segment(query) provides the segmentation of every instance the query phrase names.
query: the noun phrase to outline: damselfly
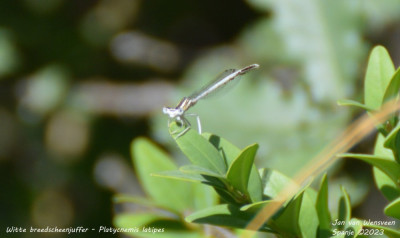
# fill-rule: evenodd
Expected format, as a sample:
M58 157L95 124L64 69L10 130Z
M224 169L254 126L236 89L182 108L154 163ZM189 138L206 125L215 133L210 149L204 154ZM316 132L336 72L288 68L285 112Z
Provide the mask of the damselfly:
M199 115L191 113L186 113L186 111L197 103L201 99L209 95L214 93L223 87L229 82L253 69L260 67L258 64L253 64L238 70L230 69L225 71L217 78L213 81L208 84L198 91L187 97L184 97L175 108L167 107L163 107L163 113L169 116L168 127L173 119L180 124L183 129L176 137L177 138L184 134L190 129L191 125L185 116L193 116L196 118L198 129L199 134L201 134L201 125ZM173 134L177 132L173 132Z

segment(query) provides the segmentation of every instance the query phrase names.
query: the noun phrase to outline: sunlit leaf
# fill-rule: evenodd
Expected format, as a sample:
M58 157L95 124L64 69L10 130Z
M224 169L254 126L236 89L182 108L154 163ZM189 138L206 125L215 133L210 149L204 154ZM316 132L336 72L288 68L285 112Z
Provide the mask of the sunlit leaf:
M384 102L386 102L394 99L398 99L399 95L400 85L400 67L395 73L390 80L390 82L385 92L384 97Z
M390 238L396 238L400 237L400 232L399 230L395 230L391 228L383 226L374 225L370 224L365 224L364 222L364 227L367 228L376 229L380 231L381 230L382 230L382 234Z
M345 153L347 154L342 154L338 156L343 157L359 159L372 165L378 168L385 173L391 178L394 183L398 183L398 176L400 173L400 165L391 159L389 158L381 157L373 155L361 154L357 154Z
M320 188L318 194L316 205L319 221L320 226L319 231L319 235L322 237L330 237L331 231L330 233L331 223L331 216L328 205L328 182L326 174L324 174L323 179L322 177Z
M367 68L366 77L365 75L364 95L365 105L376 110L380 108L383 102L385 94L393 74L394 74L395 70L393 63L387 51L384 47L380 46L376 46L371 52Z
M226 178L222 175L215 173L215 172L203 167L196 165L190 164L192 165L188 165L182 166L178 169L184 173L189 174L194 174L205 175L213 177L216 177L221 179L225 179Z
M400 219L400 197L398 198L390 203L390 204L385 207L384 212L387 215L397 219Z
M247 213L240 211L238 207L231 205L225 204L207 208L203 210L194 213L186 217L186 221L191 222L205 224L210 224L214 225L241 228L245 228L249 222L252 218L251 213ZM269 231L270 229L264 226L260 229L263 231Z
M309 194L311 190L310 189L306 189L304 193L300 209L298 221L301 234L301 237L307 238L306 237L312 238L317 237L318 231L319 222L318 213L315 207L315 203Z
M218 197L214 190L210 187L205 185L217 187L222 186L220 182L214 182L214 180L206 179L205 177L198 174L183 173L182 171L178 170L172 171L164 171L156 173L152 173L152 176L156 176L162 178L173 179L197 183L191 185L192 189L192 197L193 201L192 202L195 209L203 209L207 207L215 205L218 201ZM223 186L220 188L224 188Z
M223 158L219 154L215 147L210 143L203 137L193 130L188 130L185 134L176 139L177 144L182 151L193 164L203 167L221 175L224 175L227 169L226 164Z
M346 238L351 237L358 237L359 233L362 231L363 225L362 221L355 218L352 218L346 225L345 232L348 232L349 235L345 236L347 235L343 236ZM350 234L355 234L353 235Z
M171 170L175 170L176 166L167 155L156 146L148 140L144 138L138 138L133 141L131 147L131 151L135 168L137 172L138 178L143 186L142 186L146 193L159 205L178 211L182 211L191 206L191 198L188 196L191 189L190 184L182 181L170 180L160 178L151 176L152 173ZM171 188L174 188L174 192L171 192Z
M230 166L226 176L230 184L236 189L237 189L246 195L250 195L247 188L248 186L251 169L253 165L254 159L259 145L255 144L245 148L240 154L232 163ZM260 199L257 197L252 201L257 201ZM257 196L259 193L254 195ZM261 186L260 189L261 192Z
M220 200L219 199L218 195L213 188L209 186L205 186L204 184L195 184L195 186L193 192L193 202L194 210L199 210L214 206L218 204Z
M377 187L385 197L387 200L391 201L395 199L400 196L400 190L397 184L385 173L378 169L379 168L374 167L373 169L376 185Z
M343 222L343 224L339 224L338 227L340 230L344 230L344 229L349 222L351 218L351 207L349 195L343 187L341 187L342 195L339 201L339 206L338 221Z
M283 234L287 234L291 236L300 236L301 234L300 228L299 225L299 217L301 206L302 201L304 194L305 193L301 193L287 204L284 208L279 217L275 218L271 221L270 221L273 225L273 227L279 227L279 232Z
M264 200L266 201L261 201L245 205L241 207L240 208L241 211L246 211L255 213L259 211L265 207L271 204L277 203L281 203L280 201L274 200Z
M376 167L373 168L373 169L375 181L378 188L386 198L390 201L394 200L395 199L400 196L400 190L397 183L393 180L393 176L391 177ZM389 149L384 147L384 144L385 138L382 134L378 134L374 150L374 155L381 157L391 159L393 162L394 160L393 152Z
M337 101L338 105L343 106L353 106L358 107L365 110L370 111L374 110L372 109L374 108L371 108L363 104L356 101L346 99L342 99Z
M298 188L298 186L294 184L292 180L281 173L275 170L269 169L261 169L261 173L263 185L264 186L263 191L264 195L270 197L270 198L274 198L287 186L293 186Z
M233 161L239 156L241 150L235 146L225 139L208 133L204 133L203 136L209 140L219 152L223 158L227 161L227 165L230 166ZM262 187L260 175L255 165L252 166L249 179L247 188L253 201L261 201L262 197Z
M173 170L171 171L166 171L156 172L151 174L152 176L157 177L167 178L180 180L190 182L197 182L201 183L202 182L206 182L206 180L201 175L195 174L188 174L183 172L179 170Z
M400 160L400 153L399 155L400 149L400 132L399 134L400 128L400 123L398 123L395 128L392 129L390 133L386 136L386 138L384 142L384 146L387 148L390 148L393 152L394 157L399 164Z

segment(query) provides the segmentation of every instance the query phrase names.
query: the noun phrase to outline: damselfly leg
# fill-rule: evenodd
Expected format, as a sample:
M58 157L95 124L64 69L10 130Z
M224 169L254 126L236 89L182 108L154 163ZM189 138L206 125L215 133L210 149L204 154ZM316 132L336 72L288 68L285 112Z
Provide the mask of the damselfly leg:
M174 136L174 139L178 139L178 138L186 133L191 127L191 123L183 116L180 116L173 119L169 119L168 122L168 127L171 128L171 124L172 122L176 122L176 124L179 128L172 131L170 131L170 134Z
M170 117L168 120L168 126L169 128L172 122L176 122L177 126L182 129L176 129L170 133L173 135L176 135L175 138L176 139L183 135L191 128L191 124L189 120L185 117L194 117L196 118L198 133L201 134L202 132L200 118L197 114L191 113L186 113L185 116L181 116L171 119Z
M185 116L191 116L196 118L198 133L200 134L202 133L202 129L201 125L200 118L197 114L193 113L186 113Z

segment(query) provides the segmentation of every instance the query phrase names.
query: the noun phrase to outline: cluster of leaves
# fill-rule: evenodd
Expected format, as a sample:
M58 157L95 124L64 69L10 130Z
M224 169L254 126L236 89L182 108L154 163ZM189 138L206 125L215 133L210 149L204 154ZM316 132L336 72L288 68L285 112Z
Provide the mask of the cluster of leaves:
M382 193L390 202L384 209L384 214L400 220L400 140L400 136L399 132L400 128L399 117L398 113L393 113L385 122L377 126L378 134L373 155L359 154L343 154L342 157L359 159L368 163L374 167L374 176L376 184ZM386 102L394 106L398 104L399 100L400 78L400 67L396 71L392 61L388 53L385 48L381 46L377 46L372 51L368 64L365 80L364 104L349 100L343 100L339 101L339 105L350 105L359 107L366 110L373 118L373 113L381 109Z
M167 232L159 235L163 237L201 237L203 232L198 226L189 226L187 222L225 226L245 229L247 225L264 206L279 201L275 199L282 189L293 183L289 178L275 170L261 169L257 172L253 163L258 144L251 145L242 150L239 149L223 138L209 134L198 135L195 131L189 130L186 134L176 139L178 146L193 164L183 166L178 169L171 159L156 146L145 139L136 139L131 146L136 170L145 190L151 199L142 199L120 194L115 197L116 202L131 202L153 209L145 209L141 212L120 214L115 217L114 224L118 227L124 228L139 227L167 227ZM333 226L334 222L328 208L328 183L325 175L321 182L320 190L316 191L307 185L299 189L296 195L284 204L278 212L260 228L260 231L272 232L283 237L330 237L334 230L339 231L351 230L357 233L362 229L362 221L355 219L351 219L351 210L349 197L344 188L339 203L339 213L335 218L344 223ZM367 225L366 227L383 229L386 235L393 237L399 237L400 233L385 227ZM220 199L220 203L216 198L216 193L198 186L202 184L209 185L216 191ZM140 236L153 235L141 232ZM161 179L156 177L173 178L171 179ZM188 216L183 215L197 210ZM132 235L139 236L134 231Z
M278 194L288 185L297 187L298 192L291 198L266 222L258 230L273 233L280 237L329 237L334 233L338 237L363 237L360 232L365 228L377 229L389 237L400 237L400 232L387 227L366 223L351 216L351 208L349 196L344 188L341 189L338 214L333 217L328 208L328 184L326 176L322 178L318 192L310 187L310 183L301 187L297 186L289 178L275 170L265 168L257 170L254 164L254 160L258 147L256 143L241 150L223 138L210 134L199 135L192 129L176 139L176 143L192 164L178 168L167 155L146 139L136 139L132 145L132 153L137 174L150 199L145 199L121 195L115 197L116 202L132 202L153 210L145 209L141 212L115 215L114 223L116 227L124 228L141 227L166 228L166 232L158 235L160 237L201 237L203 233L199 226L194 226L190 223L207 224L245 229L249 223L266 205L280 202ZM375 178L379 188L391 202L385 209L386 214L395 218L400 218L400 196L399 182L400 168L397 149L399 126L397 116L393 115L385 124L379 126L380 134L377 141L374 155L346 154L341 156L357 158L374 165ZM365 105L348 100L339 102L342 104L359 106L371 112L379 110L384 102L398 97L398 91L400 83L400 71L395 72L393 65L384 47L376 47L371 55L366 77ZM136 236L144 236L153 234L132 232ZM172 129L176 129L177 125L172 123Z

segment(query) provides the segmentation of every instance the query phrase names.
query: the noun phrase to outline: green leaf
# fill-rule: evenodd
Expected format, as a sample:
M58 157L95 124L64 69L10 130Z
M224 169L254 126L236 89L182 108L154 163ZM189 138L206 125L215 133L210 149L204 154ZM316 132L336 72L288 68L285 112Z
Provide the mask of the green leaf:
M373 169L376 184L378 188L386 198L390 201L394 200L395 199L400 196L400 191L399 187L395 184L391 178L386 175L386 173L385 173L380 170L376 168Z
M226 185L227 183L225 178L222 178L205 175L201 175L196 173L185 173L179 170L175 170L173 171L164 171L156 173L152 173L152 177L153 176L172 179L191 182L200 183L207 185L212 186L222 199L226 201L235 204L239 203L235 200L235 196L229 191L227 191ZM195 203L199 204L203 201L198 201L199 197L194 194L199 190L195 188L193 194ZM212 200L216 200L213 197ZM216 194L212 194L213 196Z
M292 180L283 174L275 170L271 169L264 168L259 171L261 171L261 175L262 181L264 185L263 191L264 195L270 198L275 198L281 191L283 189L287 186L291 185L299 187L292 181Z
M392 150L389 149L384 146L384 143L386 139L385 136L380 133L377 136L374 148L374 155L379 157L388 158L389 158L394 161L394 158Z
M209 224L213 225L240 228L245 228L249 222L253 217L252 214L240 211L238 207L228 204L224 204L211 207L207 208L196 212L190 215L185 218L186 221L191 222L203 224ZM259 230L264 231L272 231L268 227L264 226Z
M365 78L365 84L364 95L365 105L376 110L380 108L383 102L385 94L393 74L394 74L395 70L393 63L387 51L384 47L380 46L375 46L370 55L369 61Z
M349 222L351 217L351 208L350 199L348 194L344 188L345 187L341 187L342 195L339 201L339 208L338 215L338 219L340 222L344 222L344 225L341 224L337 226L340 230L344 230L344 229Z
M208 133L204 133L203 136L208 139L210 143L214 145L214 147L218 150L220 154L225 160L228 166L230 166L234 160L238 157L241 152L241 150L223 138ZM252 165L250 176L247 189L248 189L251 198L253 202L262 200L262 184L260 176L257 169L255 165Z
M328 183L327 176L325 173L322 178L320 188L318 194L316 205L316 207L318 215L320 227L319 228L319 237L330 237L331 233L330 228L331 230L331 216L328 205Z
M398 133L400 129L400 122L396 127L392 129L390 133L386 136L384 143L384 147L391 149L393 152L393 149L396 149L396 138Z
M386 198L390 201L394 200L395 199L400 196L400 190L396 183L385 173L378 169L379 168L374 167L373 170L376 184L378 188Z
M391 132L387 135L385 140L384 142L384 146L391 149L397 162L400 163L400 156L399 152L400 148L400 132L399 134L400 128L400 123L398 123L395 128L391 130Z
M342 99L337 101L337 104L341 106L354 106L358 107L367 111L373 111L373 109L359 102L351 100L346 99Z
M385 236L389 237L390 238L396 238L400 237L400 232L399 230L395 230L388 227L375 225L367 224L363 223L365 228L380 229L382 229Z
M338 156L343 157L347 157L359 159L372 165L378 168L383 172L389 176L395 184L399 183L398 179L400 172L400 165L394 161L392 159L373 155L361 154L357 154L345 153Z
M399 95L400 83L400 68L399 68L392 77L388 86L385 92L384 97L384 102L390 101L390 100L394 99L398 99Z
M191 189L192 194L191 196L193 200L192 201L194 209L203 209L207 207L212 206L218 203L218 196L211 186L224 188L220 182L215 182L197 174L186 174L178 170L173 171L165 171L153 174L151 175L154 176L171 179L181 180L195 183L191 184L192 191ZM210 186L205 186L205 184L208 185Z
M363 224L362 221L355 218L352 218L346 225L345 231L348 232L350 233L348 234L355 234L353 235L345 235L342 237L347 238L354 237L358 237L358 235L361 231L363 227L362 224Z
M215 190L220 197L221 199L221 203L227 203L237 205L239 205L243 203L243 198L239 195L241 194L235 194L230 191L225 187L223 188L220 186L213 186Z
M302 200L304 195L304 191L301 193L289 202L284 208L277 218L272 219L270 222L271 226L279 231L283 237L288 237L295 236L300 237L301 234L299 226L299 216Z
M219 181L215 182L212 180L200 175L196 174L186 174L179 170L173 171L165 171L153 174L151 176L156 176L164 178L181 180L195 183L190 186L194 189L191 190L192 194L193 204L194 209L203 209L207 207L212 206L218 203L218 196L214 190L209 186L224 188ZM210 185L205 187L205 184Z
M266 201L261 201L245 205L241 207L240 208L241 211L243 211L255 213L259 212L262 208L263 210L264 206L266 206L270 204L277 203L281 204L282 202L275 200L264 200Z
M310 190L307 188L311 185L312 179L307 184L300 189L293 198L287 201L283 206L283 210L270 221L270 225L281 232L284 236L309 237L310 234L316 235L318 224L318 218L317 213L314 206L315 202L312 197L316 198L313 193L309 193Z
M395 107L398 102L399 98L400 80L400 67L395 73L391 79L389 85L386 90L384 97L384 103L389 103L392 105L389 105ZM390 123L389 132L391 128L395 127L398 122L398 115L397 117L398 112L397 111L392 113L387 122ZM400 161L399 154L398 156L397 150L393 149L396 147L392 147L393 151L395 155L397 161Z
M312 190L310 189L306 189L304 193L299 213L299 228L301 233L301 237L308 238L313 238L317 237L319 222L318 214L315 207L313 199L310 197L312 192Z
M218 178L220 179L224 179L225 181L225 177L222 175L215 173L215 172L203 167L195 165L184 165L179 168L179 170L186 174L194 174L205 175Z
M174 170L170 171L165 171L153 173L152 172L151 176L165 178L173 179L190 182L199 182L197 183L207 182L207 181L203 176L195 174L186 174L179 170Z
M374 174L374 178L377 186L384 196L390 201L394 200L395 199L400 196L400 190L396 183L387 174L383 172L379 169L375 167L373 169ZM393 153L390 149L385 148L384 145L385 138L382 134L378 134L374 149L374 155L380 157L388 158L394 162L394 158Z
M231 185L242 193L249 196L248 188L247 190L251 170L258 147L256 143L245 148L238 157L234 160L230 166L226 176L227 179ZM258 200L256 197L256 201Z
M204 186L203 184L194 184L195 186L193 193L193 198L194 196L193 202L194 206L194 210L198 210L205 209L205 208L217 205L219 202L219 197L212 187L208 186Z
M390 204L385 207L384 212L387 215L397 219L400 219L400 197L398 198L390 203Z
M241 150L235 146L225 139L213 134L207 133L203 133L202 136L208 140L217 150L220 154L220 155L225 161L229 168L230 165L237 157L241 152Z
M228 196L228 193L230 198L231 196L230 192L225 192L226 189L227 191L227 186L229 183L225 177L217 174L212 171L202 167L194 165L187 165L185 166L180 167L180 171L181 171L186 174L190 175L191 174L199 176L200 175L203 179L202 178L202 183L214 187L221 196ZM229 198L228 201L232 201Z
M219 154L215 147L211 144L203 137L193 130L188 130L185 134L176 139L177 144L182 151L193 164L200 166L215 172L221 175L225 175L227 169L226 164L223 158Z
M188 196L188 191L190 191L190 184L184 182L157 178L150 175L152 173L163 171L176 169L175 165L166 154L148 140L144 138L138 138L133 141L131 147L131 151L136 172L145 192L159 205L176 211L181 212L190 207L191 200ZM174 188L174 192L171 194L171 188Z
M217 177L202 175L191 173L185 173L179 170L175 170L173 171L164 171L156 173L152 173L152 176L165 178L178 180L190 182L200 183L205 184L211 186L216 189L220 189L216 191L220 194L220 190L226 190L226 185L225 179L221 179ZM221 196L228 196L227 193L226 192L222 192ZM228 201L232 201L229 198ZM229 195L230 198L232 196L230 195Z

